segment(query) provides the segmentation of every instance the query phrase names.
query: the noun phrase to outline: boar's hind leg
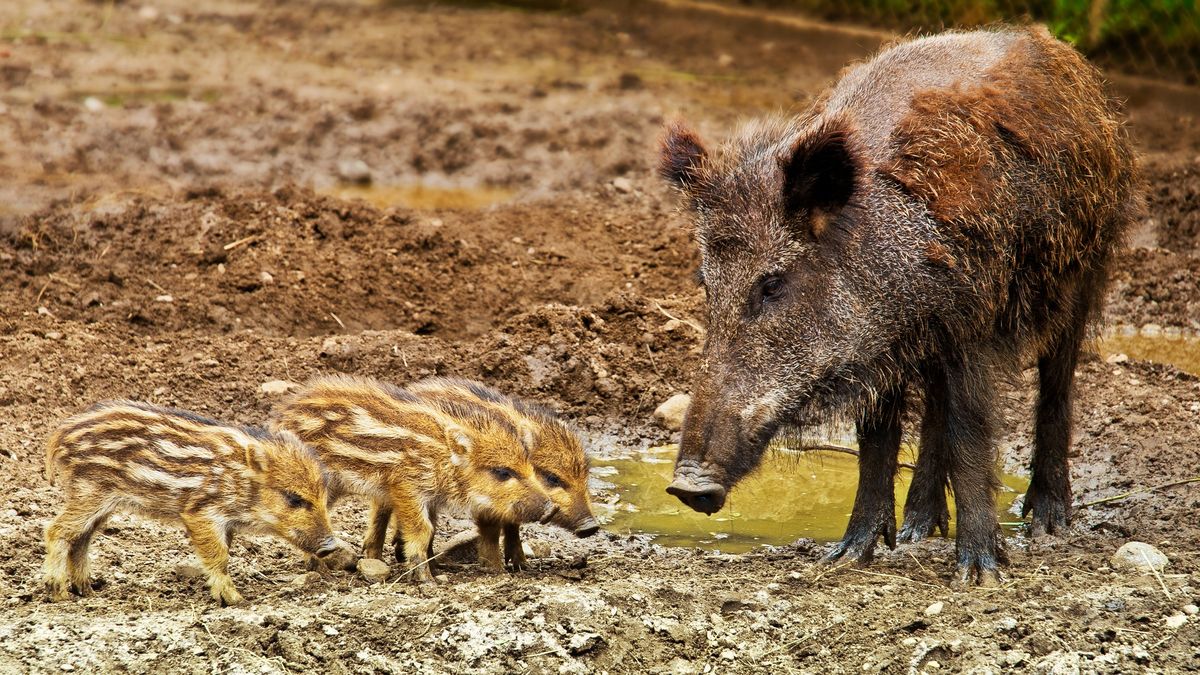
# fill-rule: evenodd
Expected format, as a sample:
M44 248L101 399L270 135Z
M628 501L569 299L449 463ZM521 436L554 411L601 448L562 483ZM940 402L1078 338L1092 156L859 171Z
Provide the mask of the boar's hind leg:
M857 424L859 447L859 481L853 509L844 539L826 557L827 563L851 558L867 563L871 560L878 537L882 535L888 547L895 548L896 526L894 491L894 480L901 437L904 396L903 387L881 394L874 409Z
M976 581L982 585L994 585L1000 581L998 564L1006 562L995 508L995 493L998 483L996 472L996 452L993 440L994 386L986 365L970 355L960 355L953 362L944 364L944 370L933 373L928 384L926 405L943 409L945 417L944 442L949 450L950 464L950 480L956 501L957 533L956 541L957 565L955 585Z
M1031 535L1035 537L1065 530L1069 522L1071 494L1068 459L1071 440L1072 390L1074 375L1081 344L1092 309L1095 283L1085 282L1079 303L1074 307L1070 322L1039 358L1039 395L1036 408L1035 439L1031 465L1031 483L1023 500L1022 518L1032 512Z
M233 585L233 581L228 574L228 550L227 537L212 520L197 514L184 514L182 519L198 556L208 575L211 596L224 606L232 606L242 602L243 598Z
M81 596L91 595L92 589L90 577L89 548L95 531L101 527L111 512L111 507L103 505L98 510L95 506L77 503L70 506L50 524L46 532L46 559L44 565L45 584L53 600L57 601L67 599L72 591Z
M950 449L947 445L946 429L947 419L945 406L927 400L920 435L920 445L915 470L905 503L903 523L898 534L899 541L917 542L939 530L944 535L948 535L949 519L946 491L949 486Z

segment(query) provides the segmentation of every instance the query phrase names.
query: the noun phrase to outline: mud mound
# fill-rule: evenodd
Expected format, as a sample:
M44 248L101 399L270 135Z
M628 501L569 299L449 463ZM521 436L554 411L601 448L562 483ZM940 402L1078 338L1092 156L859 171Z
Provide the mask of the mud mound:
M652 296L680 292L688 286L694 255L686 230L673 220L673 208L658 200L638 201L609 187L594 196L474 212L416 213L403 209L380 211L363 202L346 202L295 188L227 195L212 189L178 201L137 196L91 204L59 206L26 218L17 232L0 240L0 256L11 263L0 271L0 283L13 294L11 306L42 310L66 320L125 322L148 334L192 328L225 331L246 328L277 335L310 335L344 331L396 329L455 338L479 334L497 323L543 303L588 304L617 289L634 288ZM633 208L612 210L613 202Z

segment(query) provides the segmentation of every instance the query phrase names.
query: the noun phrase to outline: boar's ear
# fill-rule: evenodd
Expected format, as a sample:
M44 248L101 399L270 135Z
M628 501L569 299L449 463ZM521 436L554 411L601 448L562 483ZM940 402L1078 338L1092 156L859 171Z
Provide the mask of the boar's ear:
M530 422L523 422L519 424L518 430L522 445L528 454L533 452L537 439L536 429Z
M444 430L445 436L452 449L459 451L465 454L470 454L473 447L473 442L463 428L455 424L448 424Z
M694 187L699 175L699 170L706 157L706 152L697 135L682 122L676 121L668 126L661 144L659 172L662 177L677 187L686 191Z
M851 129L843 124L833 122L824 124L814 133L802 137L792 148L789 155L780 159L784 177L784 203L787 214L808 213L813 236L821 236L829 222L851 199L859 178L860 166L854 147Z
M260 474L266 474L268 471L270 458L265 446L261 443L255 442L247 445L245 449L245 460L248 467L253 473Z

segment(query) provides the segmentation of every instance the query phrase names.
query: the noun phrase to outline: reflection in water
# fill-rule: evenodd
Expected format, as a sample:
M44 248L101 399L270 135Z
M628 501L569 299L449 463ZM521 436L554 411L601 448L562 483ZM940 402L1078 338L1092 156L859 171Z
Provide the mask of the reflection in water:
M841 539L850 515L857 486L857 458L851 455L819 451L798 453L784 449L768 452L759 470L734 488L724 509L710 517L693 511L664 491L672 476L676 445L653 448L637 458L596 462L599 476L615 485L620 498L611 514L610 531L654 534L656 543L669 546L695 546L739 554L762 544L783 545L805 536L823 542ZM1021 477L1003 475L998 507L1002 522L1015 520L1008 512L1015 498L1024 492L1029 482ZM901 517L903 504L911 478L911 470L901 468L896 483L897 518ZM952 533L954 507L951 499Z
M482 208L511 200L515 193L511 190L492 187L436 187L420 184L383 186L377 185L343 185L330 189L327 193L343 199L361 199L379 208L398 207L435 210L442 209L457 209L470 210Z

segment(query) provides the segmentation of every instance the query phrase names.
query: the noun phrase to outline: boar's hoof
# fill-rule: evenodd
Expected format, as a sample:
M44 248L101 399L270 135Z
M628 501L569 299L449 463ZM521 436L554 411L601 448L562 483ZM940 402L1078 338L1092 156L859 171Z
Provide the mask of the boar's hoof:
M237 605L244 602L243 596L231 586L225 586L223 587L214 587L213 594L214 598L220 603L222 607L227 607Z
M864 565L872 561L878 537L882 535L889 547L894 548L895 542L895 526L894 521L890 526L882 525L877 529L866 534L850 533L829 552L822 560L825 564L836 564L845 561L854 561Z
M720 510L725 502L726 490L718 485L708 485L700 486L681 478L677 478L665 489L669 494L674 495L693 510L710 515Z
M949 513L944 501L940 506L940 514L936 508L927 507L916 510L907 510L901 527L897 535L897 541L915 543L940 531L943 536L948 536L949 520Z
M997 532L992 550L985 550L959 549L957 566L951 586L956 589L965 589L973 584L988 587L997 586L1004 580L998 569L1000 564L1008 564L1008 557L1001 538Z
M1066 498L1057 495L1053 490L1045 489L1040 489L1032 483L1024 497L1021 513L1023 518L1032 513L1030 528L1030 535L1035 538L1047 535L1053 535L1065 532L1069 522L1069 490Z

